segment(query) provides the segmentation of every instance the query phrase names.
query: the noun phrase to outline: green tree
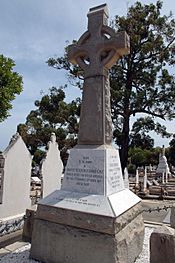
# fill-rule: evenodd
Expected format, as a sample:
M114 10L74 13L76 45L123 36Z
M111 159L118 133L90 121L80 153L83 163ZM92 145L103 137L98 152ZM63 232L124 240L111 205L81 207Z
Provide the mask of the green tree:
M12 109L12 101L15 99L16 95L19 95L23 89L22 84L22 78L17 72L13 71L13 67L16 65L12 59L4 57L3 55L0 55L0 122L4 121L9 115L10 117L9 110Z
M130 148L129 153L130 154L128 154L131 159L131 163L135 165L137 167L142 166L149 165L148 160L149 150L144 150L138 147L133 147L135 148Z
M162 137L166 137L168 138L172 135L166 131L166 127L164 125L160 125L159 123L154 121L151 117L147 116L148 117L143 117L139 118L134 122L130 135L130 147L139 147L143 149L149 149L153 148L154 144L154 140L150 137L149 133L150 131L154 131L158 134L161 134Z
M36 100L35 103L36 109L30 112L26 119L26 124L18 124L17 131L20 133L32 155L34 155L34 161L37 162L40 160L41 152L42 147L46 147L49 140L52 132L56 134L57 141L59 145L63 160L66 153L67 149L72 148L76 144L78 128L78 120L80 112L80 102L78 99L68 103L65 102L65 93L63 88L58 88L52 87L49 91L49 93L43 96L40 100Z
M120 147L120 156L123 170L127 165L128 151L130 141L131 117L141 113L152 117L153 123L156 118L164 120L172 120L175 116L174 112L175 108L175 80L173 75L171 75L169 69L175 64L174 56L175 44L174 46L175 36L175 22L171 13L167 16L161 14L162 8L162 2L158 0L156 4L144 4L137 2L129 8L126 16L116 17L112 24L116 31L126 31L130 38L130 54L121 58L112 68L110 71L111 97L112 113L114 128L114 140ZM71 81L78 76L82 77L82 71L77 67L73 67L67 60L66 52L64 56L57 59L51 58L48 61L49 66L59 69L65 69L71 77ZM159 129L162 130L161 125L159 122Z
M175 102L174 104L175 94L175 83L173 75L170 75L167 67L174 63L173 59L173 55L175 35L175 22L171 14L168 16L161 16L162 2L158 0L156 4L143 5L138 2L133 6L129 8L128 13L126 17L116 17L114 24L118 31L125 30L130 37L130 54L121 59L111 70L111 78L112 102L115 119L115 129L118 129L118 116L120 116L122 120L121 135L121 157L122 167L125 167L127 163L129 141L130 121L131 116L141 113L151 116L154 122L155 117L163 120L167 119L171 120L174 116ZM160 123L158 128L161 128Z
M169 145L170 145L169 150L169 163L175 167L175 135L174 133L173 138L170 142Z
M150 149L144 149L140 147L132 147L134 148L130 148L129 151L128 155L129 155L130 164L135 166L136 168L138 167L152 165L158 165L159 159L159 154L161 153L162 149L159 147L154 148Z

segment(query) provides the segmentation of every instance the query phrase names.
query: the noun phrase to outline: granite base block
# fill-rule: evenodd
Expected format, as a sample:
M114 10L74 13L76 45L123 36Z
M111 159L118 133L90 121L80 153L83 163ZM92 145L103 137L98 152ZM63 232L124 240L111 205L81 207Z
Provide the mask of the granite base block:
M175 229L164 225L160 227L155 229L150 238L150 263L174 263L175 261Z
M89 214L79 213L77 211L77 219L80 223L83 218L87 223L86 216L93 224L89 226L84 224L79 227L75 226L75 222L71 226L71 220L64 223L56 222L56 220L47 220L43 215L41 220L41 214L37 216L34 222L34 227L30 257L45 263L98 263L133 263L142 250L144 234L144 225L141 213L138 212L139 205L136 206L127 211L118 218L109 218L101 215L101 226L96 229L95 219L98 221L100 216ZM75 219L76 215L74 210L71 218ZM126 219L124 223L122 223L122 219ZM105 228L103 231L103 224ZM110 232L109 229L113 229Z

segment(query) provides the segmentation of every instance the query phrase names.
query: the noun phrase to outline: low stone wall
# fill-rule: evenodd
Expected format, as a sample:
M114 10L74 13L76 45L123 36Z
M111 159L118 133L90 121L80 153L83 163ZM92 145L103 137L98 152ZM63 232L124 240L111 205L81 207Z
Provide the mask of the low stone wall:
M3 219L0 220L0 237L4 236L5 235L9 234L18 230L22 229L24 224L24 214L20 215L16 217L11 217Z

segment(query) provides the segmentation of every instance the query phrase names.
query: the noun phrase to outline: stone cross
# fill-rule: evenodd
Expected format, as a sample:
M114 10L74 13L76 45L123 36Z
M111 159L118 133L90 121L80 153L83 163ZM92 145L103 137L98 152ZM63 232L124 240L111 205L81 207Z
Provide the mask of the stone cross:
M80 38L77 43L69 46L68 49L68 60L74 64L78 64L84 72L84 81L82 102L80 124L78 138L78 145L94 145L111 144L112 140L112 126L110 100L110 91L108 71L116 62L121 56L129 52L129 36L124 32L117 33L107 25L108 17L108 12L107 5L106 4L89 9L88 18L88 29Z

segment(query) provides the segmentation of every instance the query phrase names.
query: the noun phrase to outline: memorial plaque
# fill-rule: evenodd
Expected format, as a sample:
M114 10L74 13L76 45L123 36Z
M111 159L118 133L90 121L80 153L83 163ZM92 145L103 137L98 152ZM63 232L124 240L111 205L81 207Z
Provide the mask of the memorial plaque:
M63 181L63 182L62 190L70 191L74 191L95 194L103 194L104 192L104 172L105 168L104 157L104 151L98 150L94 150L93 153L91 149L74 149L70 151L70 157L67 164L65 173L65 177Z
M65 177L63 183L62 190L78 192L92 194L109 195L117 192L124 189L124 185L122 175L118 151L112 148L106 149L91 149L75 149L77 148L71 150L70 155L66 169L65 173Z
M120 161L118 150L114 149L109 149L111 150L107 150L107 160L106 165L107 169L106 176L106 194L109 195L116 193L124 189L124 185Z

